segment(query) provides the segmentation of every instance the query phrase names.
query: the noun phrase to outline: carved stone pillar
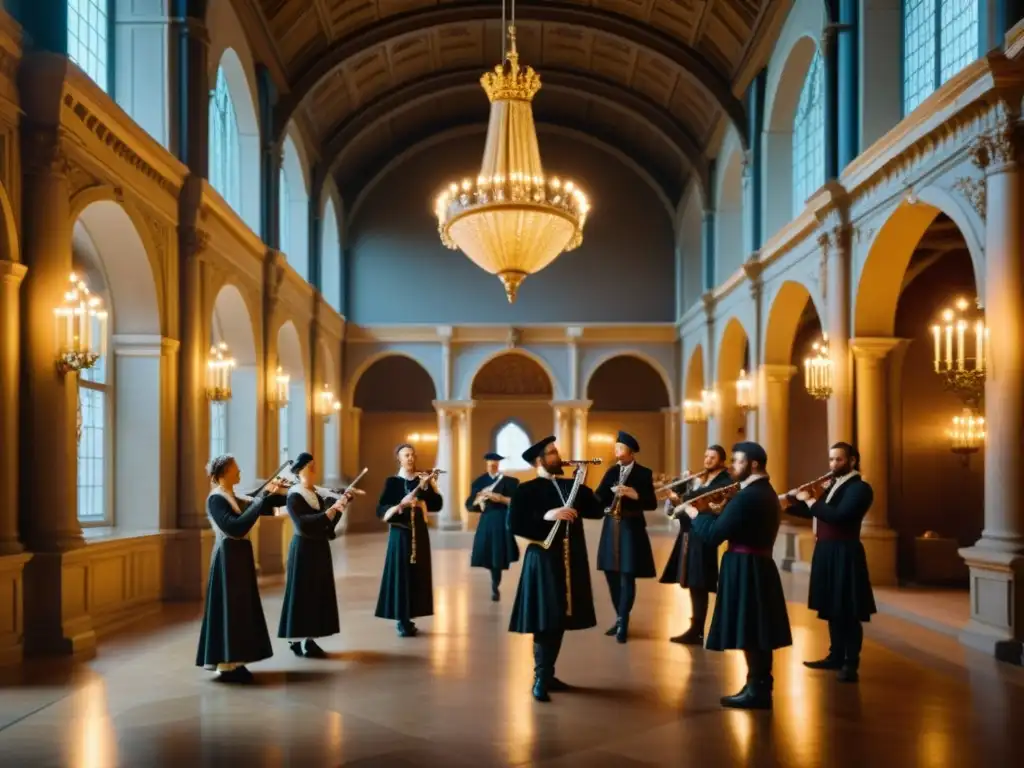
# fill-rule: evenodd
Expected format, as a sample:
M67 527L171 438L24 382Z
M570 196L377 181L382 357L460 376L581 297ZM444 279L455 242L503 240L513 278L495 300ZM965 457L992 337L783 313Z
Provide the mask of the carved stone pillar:
M457 435L456 469L457 469L454 492L452 503L453 517L456 510L463 528L467 528L467 515L463 513L464 506L463 501L468 497L472 479L472 422L471 418L474 402L467 402L455 412Z
M849 227L836 221L834 215L826 221L827 231L818 239L821 250L822 267L825 272L823 283L825 294L825 330L828 336L830 357L833 368L833 392L827 403L828 433L829 444L841 441L851 442L853 438L852 382L849 345L850 331L850 240Z
M171 71L170 80L174 85L170 90L170 117L169 148L199 178L209 178L209 109L210 95L217 83L209 81L208 68L210 37L203 18L186 16L171 19L170 49L168 59ZM115 14L115 19L121 21L120 14Z
M456 530L460 528L458 508L460 502L452 496L457 486L453 480L455 452L453 442L453 419L456 408L454 404L444 401L433 401L438 420L438 437L436 453L435 466L447 471L437 477L437 487L443 498L443 506L439 518L439 529L444 530Z
M902 342L895 338L857 338L852 341L857 370L857 421L858 449L861 455L861 470L865 480L871 484L874 495L872 506L863 522L861 534L872 582L878 586L896 585L897 535L888 525L889 473L889 450L888 429L890 421L887 390L888 376L887 355Z
M589 458L588 435L588 419L589 409L592 404L589 400L576 401L573 408L574 422L573 456L564 458L584 459Z
M556 444L560 451L567 453L571 451L572 445L572 402L551 401L551 405L553 410L554 422L554 429L553 433L556 439Z
M989 360L985 379L986 439L984 490L985 511L983 535L974 546L959 550L970 569L971 618L960 639L971 646L1019 663L1024 636L1024 487L1016 480L1024 441L1024 268L1022 264L1021 179L1019 160L1021 139L1018 125L1010 110L999 104L996 125L973 149L975 163L986 172L986 207L984 305L989 336Z
M20 454L18 427L20 410L19 376L20 372L20 298L19 289L27 268L21 263L10 261L0 261L0 452L6 459L0 463L0 556L19 554L22 550L19 534L18 517L18 501Z
M670 475L676 472L679 467L679 462L677 446L680 434L679 423L680 407L668 407L662 409L664 424L664 450L661 463L660 471Z

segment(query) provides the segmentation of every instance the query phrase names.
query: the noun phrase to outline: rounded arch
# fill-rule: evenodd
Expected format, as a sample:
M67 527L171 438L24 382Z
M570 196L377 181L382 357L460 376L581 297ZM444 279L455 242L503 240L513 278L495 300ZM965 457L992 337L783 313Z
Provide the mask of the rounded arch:
M891 337L894 332L897 305L903 284L903 279L915 251L923 236L938 215L943 212L956 224L968 247L979 297L984 295L984 258L982 245L972 219L947 193L930 186L920 193L916 202L902 201L892 212L869 243L856 280L853 329L854 336L868 337L872 336Z
M353 372L348 382L347 393L348 399L355 407L360 408L357 395L359 394L359 384L366 379L366 374L380 362L392 357L398 357L406 359L416 364L416 368L423 372L430 384L431 399L437 399L437 383L422 360L412 353L397 349L384 349L369 356L360 362Z
M223 77L230 100L225 109L231 113L222 129L228 132L237 131L237 146L234 136L226 136L227 147L222 158L217 155L219 143L211 140L210 165L217 162L228 163L232 167L224 174L237 174L237 181L227 185L231 188L220 191L253 232L259 232L261 228L260 205L261 165L260 152L260 129L257 113L255 78L250 78L251 66L247 68L234 48L226 47L219 59L210 59L217 62L210 77L211 91L217 97L219 77ZM211 118L210 129L212 135L218 124ZM211 179L215 170L211 167ZM237 200L228 199L237 195Z
M300 143L296 139L297 132L291 129L286 136L283 144L279 186L279 248L299 275L305 279L309 280L309 181L305 156Z
M490 436L489 447L506 458L499 463L499 471L527 471L533 468L522 459L522 453L533 443L535 438L531 435L528 426L519 418L512 416L501 421L494 425Z
M716 284L725 280L741 267L747 256L744 246L743 205L743 151L737 134L731 130L727 135L719 156L720 164L716 188L715 217L716 236L715 241Z
M738 318L732 316L727 322L719 342L719 348L717 356L717 374L716 379L722 386L735 381L739 374L741 369L747 369L750 356L747 333Z
M304 380L308 378L310 373L307 369L306 363L308 356L305 352L305 344L293 321L287 319L279 327L277 333L277 354L278 362L290 376L293 382L297 380Z
M702 344L697 344L692 351L686 369L686 375L683 388L683 399L688 400L699 400L701 391L706 388L704 367L704 354Z
M10 199L4 186L0 183L0 260L20 263L20 245L18 239L18 233L17 220Z
M524 359L530 361L529 367L519 372L533 380L524 383L532 384L529 391L522 394L553 397L556 390L556 380L553 372L548 363L536 354L528 350L519 348L499 349L487 355L480 361L470 377L467 395L473 398L477 397L479 380L488 375L489 371L495 373L494 368L495 363L503 358L510 357ZM543 386L539 378L536 374L542 374L544 379ZM516 394L513 392L506 392L503 394Z
M808 288L801 283L791 280L786 280L779 287L771 301L765 328L763 358L765 365L789 365L792 358L793 348L801 321L809 302L812 310L820 317L820 312Z
M225 282L218 291L213 304L212 315L211 342L216 343L222 341L228 345L230 353L238 366L256 366L258 361L256 340L258 330L253 323L254 314L251 310L245 296L237 286L230 282Z
M317 344L317 379L322 385L326 385L336 394L339 392L340 386L335 358L330 346L324 338L320 338Z
M320 289L325 300L339 315L342 310L341 258L342 254L342 233L341 224L344 214L342 200L332 177L324 185L320 202L320 219L321 223L320 240Z
M655 410L672 406L674 402L671 381L661 364L648 354L635 350L611 352L598 359L584 378L583 390L593 403L592 410ZM628 378L631 385L630 396L618 401L613 395L620 391L623 380Z

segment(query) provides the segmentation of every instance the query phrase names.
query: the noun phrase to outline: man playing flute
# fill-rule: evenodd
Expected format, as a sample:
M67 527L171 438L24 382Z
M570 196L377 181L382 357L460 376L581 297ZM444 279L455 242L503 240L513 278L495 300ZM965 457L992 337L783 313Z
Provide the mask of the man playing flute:
M491 573L492 601L498 601L500 597L499 589L503 572L519 559L519 551L514 537L508 529L507 522L508 505L512 494L520 482L499 472L499 464L505 458L494 452L489 452L484 456L486 471L472 482L469 495L465 505L467 511L481 514L474 538L471 554L471 567L487 568Z

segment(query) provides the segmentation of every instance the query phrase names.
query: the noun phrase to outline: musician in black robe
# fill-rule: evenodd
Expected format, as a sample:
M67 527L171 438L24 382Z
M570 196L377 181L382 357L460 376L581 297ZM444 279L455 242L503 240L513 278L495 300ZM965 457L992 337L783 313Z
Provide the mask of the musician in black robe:
M282 485L272 481L254 496L236 495L233 489L240 481L240 472L233 456L224 455L212 459L207 469L213 488L206 501L206 511L216 537L211 559L204 611L195 665L219 672L216 680L233 683L248 683L254 678L245 665L271 657L273 653L259 592L252 544L246 537L261 516L272 516L285 501Z
M860 539L861 524L873 501L873 490L858 472L860 458L855 446L839 441L829 451L829 463L832 479L826 483L811 489L792 491L784 497L788 513L803 518L816 518L816 544L812 558L808 604L810 609L818 612L818 617L829 623L830 649L827 657L817 661L804 661L805 666L813 669L838 670L838 679L843 682L857 682L863 635L862 622L867 622L876 609L864 548Z
M691 624L687 631L671 638L671 642L689 645L703 645L710 598L710 594L716 592L718 581L718 552L716 547L703 540L694 533L691 520L682 510L683 504L698 496L730 485L733 481L726 466L726 451L721 445L710 445L704 455L703 472L684 493L670 492L667 503L672 506L671 516L679 520L680 529L659 583L676 584L689 591L692 609Z
M496 453L490 452L484 456L487 471L473 481L464 506L468 512L481 514L474 538L471 554L471 567L487 568L491 573L492 601L497 601L501 598L499 590L503 571L509 569L511 563L519 560L519 549L514 537L508 529L507 520L508 505L512 494L520 482L499 472L499 464L505 458Z
M636 462L635 455L641 448L632 435L619 430L614 448L617 463L607 470L596 490L595 495L605 511L597 558L597 568L605 573L617 619L615 625L605 633L609 636L615 636L619 643L627 643L629 620L636 594L636 578L655 578L656 572L650 539L646 527L645 511L657 508L652 471Z
M562 478L561 459L553 436L549 436L529 448L521 455L525 462L535 465L538 476L519 485L513 493L508 514L509 526L513 534L531 541L523 556L522 570L508 631L533 635L535 677L531 695L538 701L550 701L549 692L569 690L569 686L555 676L555 668L565 631L586 629L596 625L586 541L581 517L596 519L603 517L603 510L594 493L581 482L572 500L573 481ZM559 526L548 549L543 544L555 526Z
M330 542L335 538L337 525L350 498L350 494L321 495L315 485L316 469L312 454L300 453L291 468L299 481L288 491L286 507L293 524L294 534L289 548L286 586L277 637L290 639L290 649L299 657L326 658L326 653L313 639L337 634L340 629Z
M413 637L419 632L412 619L433 614L431 553L426 513L441 511L443 500L434 483L434 474L417 473L415 448L409 444L401 444L395 451L400 466L398 474L387 478L378 502L377 516L390 526L385 562L375 616L397 621L397 632L400 637ZM421 489L420 484L425 477L430 478Z
M766 474L767 457L763 448L755 442L742 442L733 446L732 479L739 483L739 489L717 514L699 515L692 505L683 507L693 521L693 531L715 547L728 540L728 550L723 556L716 603L706 646L709 650L739 649L744 651L748 668L747 683L738 694L721 698L721 706L746 709L770 709L772 705L772 659L774 650L791 645L792 639L785 599L779 574L772 553L780 522L779 499Z

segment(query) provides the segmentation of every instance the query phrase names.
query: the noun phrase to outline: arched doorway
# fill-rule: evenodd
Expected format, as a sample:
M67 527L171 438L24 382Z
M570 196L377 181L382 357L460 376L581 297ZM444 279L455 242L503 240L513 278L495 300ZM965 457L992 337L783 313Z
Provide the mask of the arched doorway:
M309 439L307 432L307 417L308 411L305 358L303 346L295 326L291 321L287 321L279 328L277 342L278 363L282 374L288 376L288 403L278 408L278 447L279 461L293 459L301 452L310 450Z
M160 300L148 252L130 216L120 204L104 199L85 206L71 231L73 267L94 293L102 297L108 311L108 356L80 375L78 397L80 426L77 460L77 498L79 519L83 526L111 525L138 530L160 528L161 508L153 501L161 498L161 405L163 342L160 318ZM140 505L139 498L151 500Z
M720 344L717 359L717 370L714 411L710 418L710 442L721 444L728 452L733 444L746 438L752 431L748 428L748 414L740 406L738 383L742 374L750 375L751 352L747 334L739 321L734 317L727 322Z
M237 287L228 283L220 289L215 300L211 321L211 346L226 345L226 355L234 359L235 363L231 379L231 399L225 402L210 402L210 457L226 453L234 455L242 475L242 488L251 487L253 480L259 476L259 458L257 428L258 416L259 368L252 320L244 299Z
M966 339L968 354L972 354L973 321L980 316L975 303L978 293L974 256L962 230L950 217L934 205L903 203L882 227L868 255L859 281L854 312L858 432L865 474L876 486L876 501L868 521L888 543L895 535L895 543L884 549L893 582L967 586L968 572L956 549L973 544L980 537L984 523L984 444L974 455L963 458L953 452L948 430L966 404L944 387L943 378L936 374L934 325L943 323L942 312L963 298L964 316L970 329ZM881 396L887 422L871 421L866 405ZM884 490L881 508L879 486Z
M667 474L674 471L669 454L674 443L674 428L668 427L667 410L671 405L671 398L665 375L652 362L630 354L621 354L604 361L592 373L586 385L587 398L592 402L588 430L589 457L603 459L607 465L615 462L613 446L615 435L621 429L633 435L641 445L640 463L650 468L656 474ZM588 475L588 484L597 485L603 472Z

